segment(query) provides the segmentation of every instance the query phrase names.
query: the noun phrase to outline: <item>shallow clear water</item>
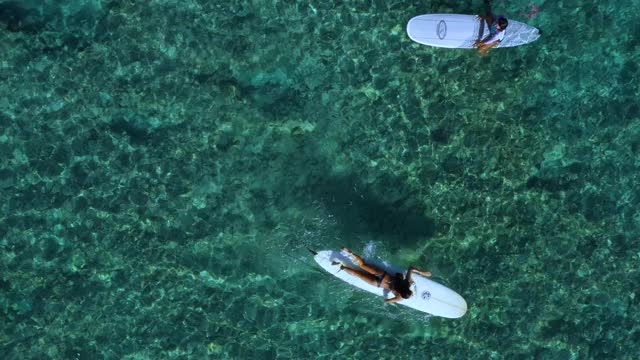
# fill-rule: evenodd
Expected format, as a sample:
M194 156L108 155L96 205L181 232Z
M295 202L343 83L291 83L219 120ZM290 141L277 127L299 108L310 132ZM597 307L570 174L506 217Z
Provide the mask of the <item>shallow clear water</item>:
M0 317L0 351L9 359L307 358L556 359L634 358L640 351L638 316L640 204L640 110L639 105L640 1L494 1L494 12L542 28L545 34L536 43L479 56L473 51L430 48L411 43L403 30L410 17L426 13L481 13L482 2L430 1L146 1L70 0L66 1L0 1L0 74ZM469 303L469 313L459 320L429 317L356 290L318 269L305 248L336 249L342 246L405 266L413 265L433 271L435 279L459 292Z

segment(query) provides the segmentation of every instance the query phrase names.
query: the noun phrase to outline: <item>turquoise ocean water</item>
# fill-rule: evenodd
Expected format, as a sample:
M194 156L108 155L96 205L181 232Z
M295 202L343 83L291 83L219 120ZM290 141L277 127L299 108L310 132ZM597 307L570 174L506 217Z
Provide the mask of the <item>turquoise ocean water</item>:
M545 34L535 43L478 56L474 51L430 48L410 42L403 29L412 16L428 13L482 13L482 1L440 1L113 0L1 1L0 8L0 349L2 359L635 359L640 352L639 292L640 276L640 89L640 0L600 1L494 0L494 12L542 28ZM469 313L457 320L429 317L356 290L318 269L306 247L319 250L351 247L355 252L433 271L435 279L460 293L469 303Z

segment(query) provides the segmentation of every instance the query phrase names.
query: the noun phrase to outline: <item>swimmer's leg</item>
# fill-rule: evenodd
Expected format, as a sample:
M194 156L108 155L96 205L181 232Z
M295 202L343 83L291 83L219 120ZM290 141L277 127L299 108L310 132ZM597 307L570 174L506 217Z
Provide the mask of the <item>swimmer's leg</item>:
M378 278L372 274L363 272L349 268L350 267L341 266L341 270L345 271L349 274L357 277L371 285L378 287L379 287L379 285Z
M499 42L497 41L490 44L484 44L484 43L477 46L479 56L485 56L489 50L490 49L497 45L498 45Z
M341 250L346 253L352 256L357 265L363 270L370 274L377 276L382 276L384 273L384 271L377 268L373 266L366 264L362 258L348 249L343 247Z

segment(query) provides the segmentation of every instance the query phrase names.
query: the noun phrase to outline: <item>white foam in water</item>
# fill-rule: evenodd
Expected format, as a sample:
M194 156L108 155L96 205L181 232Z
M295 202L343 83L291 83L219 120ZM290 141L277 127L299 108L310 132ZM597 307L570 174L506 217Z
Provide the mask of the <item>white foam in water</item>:
M373 240L369 240L365 246L363 253L365 258L368 257L374 257L374 256L376 249L376 245Z

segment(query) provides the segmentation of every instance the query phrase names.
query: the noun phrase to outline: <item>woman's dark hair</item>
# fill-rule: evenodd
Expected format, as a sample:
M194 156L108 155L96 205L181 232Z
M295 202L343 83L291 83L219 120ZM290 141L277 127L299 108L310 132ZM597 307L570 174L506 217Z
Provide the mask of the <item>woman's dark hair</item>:
M506 18L502 17L501 16L498 20L498 24L502 30L506 29L508 25L508 20Z
M410 289L410 283L405 279L401 273L396 273L394 281L394 289L403 297L401 298L407 299L411 297L412 293Z

